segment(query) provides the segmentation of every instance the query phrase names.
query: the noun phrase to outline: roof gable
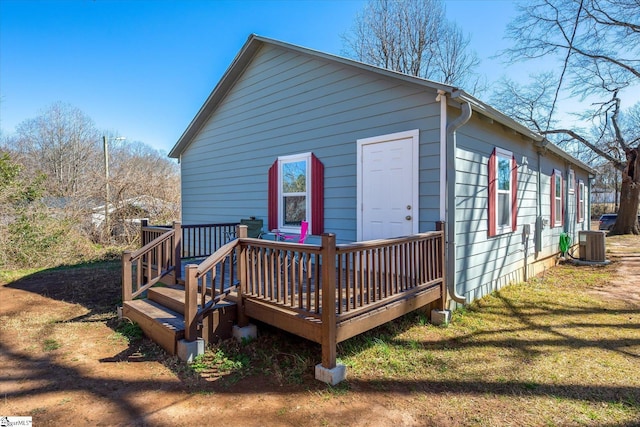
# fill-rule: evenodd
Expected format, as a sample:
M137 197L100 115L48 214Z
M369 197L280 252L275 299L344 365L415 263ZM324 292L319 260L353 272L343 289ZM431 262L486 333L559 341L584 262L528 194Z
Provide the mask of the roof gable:
M569 155L558 147L548 142L543 136L536 133L497 110L458 88L429 80L381 68L346 58L306 48L252 34L236 56L202 106L170 152L168 157L177 158L185 151L243 74L247 68L254 60L258 52L266 45L291 52L309 56L314 58L337 63L392 79L444 92L452 100L460 104L469 103L473 111L489 118L507 127L539 144L555 154L579 166L591 173L596 173L593 169Z
M268 45L330 61L337 62L371 72L416 84L429 87L435 90L441 90L452 93L454 87L380 68L345 58L286 43L266 38L252 34L235 58L178 141L169 153L169 157L176 158L187 148L193 139L222 101L228 92L242 75L249 64L253 61L256 54L264 45Z

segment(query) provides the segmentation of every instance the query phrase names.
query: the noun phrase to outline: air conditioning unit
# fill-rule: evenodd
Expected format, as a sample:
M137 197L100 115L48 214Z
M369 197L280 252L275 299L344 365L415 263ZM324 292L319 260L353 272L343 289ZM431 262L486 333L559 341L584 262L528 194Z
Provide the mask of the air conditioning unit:
M586 261L603 262L606 260L605 255L606 251L605 236L605 231L579 231L579 258Z

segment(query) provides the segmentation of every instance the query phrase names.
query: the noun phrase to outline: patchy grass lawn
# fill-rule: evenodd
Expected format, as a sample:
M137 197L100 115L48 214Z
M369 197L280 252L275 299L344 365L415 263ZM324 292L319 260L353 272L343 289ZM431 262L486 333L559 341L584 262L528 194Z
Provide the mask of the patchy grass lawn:
M348 367L348 380L333 388L313 380L313 366L320 361L320 346L261 324L258 338L248 343L221 342L189 366L167 355L141 336L137 326L115 320L115 305L120 293L117 264L106 263L84 268L53 270L31 274L26 278L5 275L0 294L0 367L5 376L0 415L33 415L38 425L83 425L105 423L112 425L208 425L213 418L223 424L251 426L270 425L343 426L359 425L464 426L640 426L640 301L625 299L623 293L605 297L601 292L623 281L640 286L639 272L630 273L624 257L640 255L640 237L609 238L607 243L615 262L607 267L558 266L528 283L509 286L455 313L451 325L439 328L429 324L425 315L416 312L338 345L339 360Z
M453 314L452 324L445 328L430 325L425 314L414 313L340 344L338 350L340 361L348 367L348 381L332 390L344 395L373 390L383 396L402 391L405 401L400 406L431 422L460 425L640 425L640 307L631 301L600 299L590 290L607 288L616 267L560 265L528 283L509 286ZM215 377L222 353L227 360L239 360L233 372L226 370L225 380L237 381L243 375L273 375L282 382L306 382L318 357L317 348L302 341L292 347L292 336L271 330L257 341L241 347L234 343L226 343L199 359L196 370ZM617 237L625 242L622 253L630 253L629 242L640 243L639 237ZM442 419L433 413L449 414Z

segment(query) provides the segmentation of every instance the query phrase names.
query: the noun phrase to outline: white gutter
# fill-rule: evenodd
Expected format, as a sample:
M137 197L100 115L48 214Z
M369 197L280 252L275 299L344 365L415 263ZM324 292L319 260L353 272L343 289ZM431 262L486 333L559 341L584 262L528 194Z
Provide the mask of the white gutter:
M499 111L490 106L485 104L476 98L462 90L457 90L452 93L451 99L455 99L459 102L469 102L472 106L473 110L493 120L506 126L520 134L531 139L536 142L542 147L559 157L581 168L590 173L595 173L595 170L588 165L572 156L554 144L549 142L545 137L535 132Z
M446 223L447 245L447 285L450 297L455 301L461 304L465 304L466 300L465 296L458 294L456 287L456 188L456 153L457 149L456 136L456 131L462 126L471 118L472 112L471 103L466 100L459 100L462 102L461 109L461 115L447 125L446 132L447 145L446 156L446 183L447 187L446 198L446 205L447 219ZM452 99L457 97L458 92L452 94Z

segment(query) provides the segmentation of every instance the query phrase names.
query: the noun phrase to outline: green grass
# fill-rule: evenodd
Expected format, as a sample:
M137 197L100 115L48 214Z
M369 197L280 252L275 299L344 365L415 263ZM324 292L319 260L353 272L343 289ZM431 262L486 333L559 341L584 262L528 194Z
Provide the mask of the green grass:
M282 332L266 327L265 332L256 339L244 341L239 343L234 340L223 341L207 349L205 354L197 357L189 366L191 371L208 381L213 379L218 380L227 385L233 384L245 377L255 375L271 377L281 384L301 384L312 378L313 367L316 363L313 344L295 337L293 342L289 340L290 336Z
M18 280L22 278L46 269L42 268L33 268L31 269L0 270L0 283L10 283Z
M640 368L640 341L638 337L640 310L622 301L604 301L589 293L590 289L605 286L611 278L613 268L560 266L547 272L544 279L506 287L454 313L451 325L447 329L423 324L419 314L412 314L343 343L339 347L340 357L348 367L350 381L376 382L382 390L391 390L406 384L420 388L435 384L445 389L464 394L481 390L494 398L512 398L512 410L517 411L518 401L524 399L529 407L556 414L552 419L560 419L562 410L573 415L573 422L580 424L617 423L640 417L640 377L636 374Z
M115 331L113 335L113 339L117 341L121 341L130 343L134 341L139 340L143 337L143 332L139 325L124 319L119 321L119 322L115 328Z
M43 350L48 352L49 351L53 351L58 349L62 346L61 345L57 340L53 339L45 339L43 343Z
M339 362L347 366L348 380L335 387L320 387L323 398L330 399L355 393L354 389L387 394L401 389L409 401L425 401L430 413L467 413L464 425L493 425L512 423L523 425L627 425L640 418L640 340L638 334L640 311L637 306L614 300L604 300L590 290L606 288L615 271L615 266L602 267L561 265L528 282L508 286L453 313L451 324L445 328L429 324L424 313L415 312L339 344L338 349ZM273 377L281 384L319 387L312 377L313 367L319 360L319 345L261 325L259 339L243 344L224 342L192 366L198 372L238 378L255 375ZM469 400L474 402L473 418L466 410Z

